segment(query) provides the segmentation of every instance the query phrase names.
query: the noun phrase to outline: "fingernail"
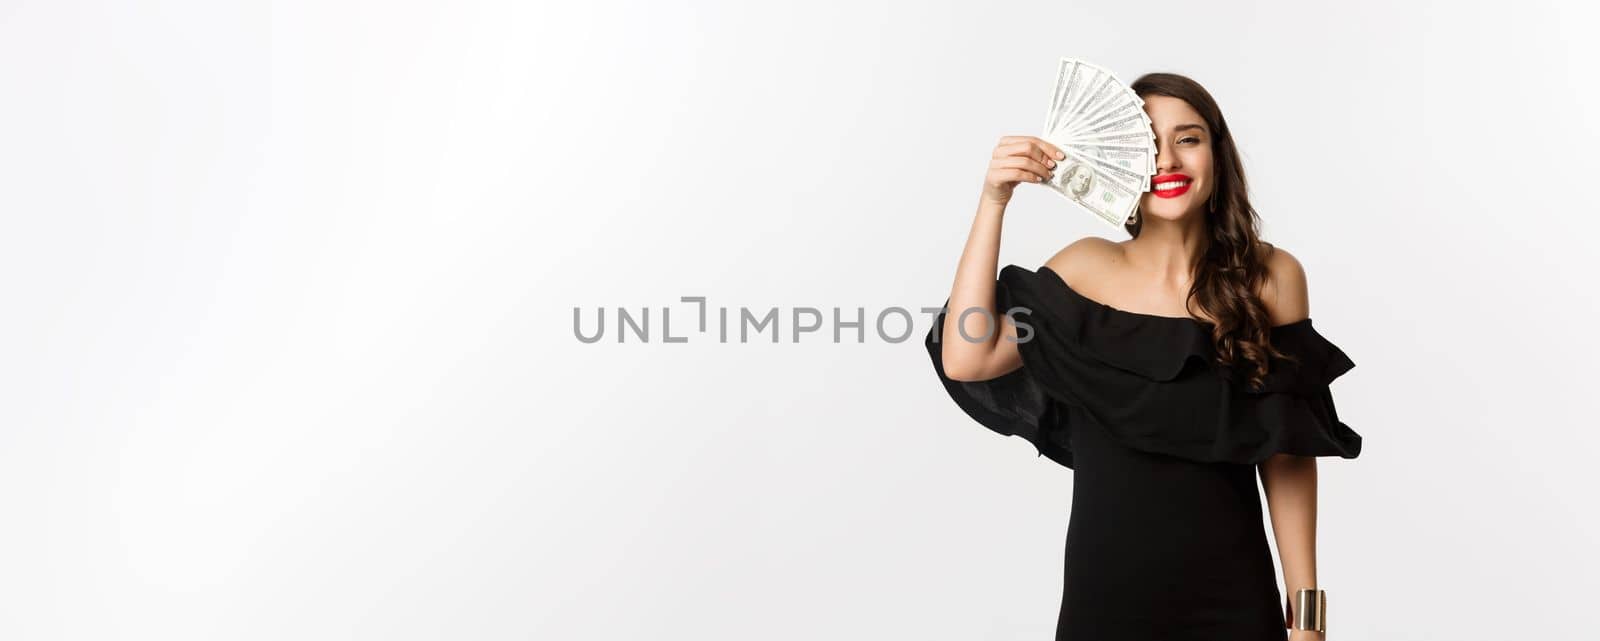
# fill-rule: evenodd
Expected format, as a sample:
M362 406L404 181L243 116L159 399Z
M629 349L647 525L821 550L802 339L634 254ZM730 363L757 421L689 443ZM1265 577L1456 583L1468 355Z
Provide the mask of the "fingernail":
M1048 166L1053 168L1056 166L1056 162L1053 160L1048 160Z
M1059 151L1058 150L1055 154L1055 158L1059 160L1064 158L1064 153Z

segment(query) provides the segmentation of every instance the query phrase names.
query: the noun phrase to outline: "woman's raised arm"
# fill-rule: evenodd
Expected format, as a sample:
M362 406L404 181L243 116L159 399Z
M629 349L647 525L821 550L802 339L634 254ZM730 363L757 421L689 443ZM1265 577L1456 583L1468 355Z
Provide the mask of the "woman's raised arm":
M1041 183L1050 179L1057 160L1065 158L1059 148L1034 136L1007 136L1001 138L993 152L976 215L958 266L948 304L947 319L940 340L945 373L951 379L966 381L991 379L1021 367L1020 356L1016 347L1016 326L995 307L995 285L1004 212L1017 184L1021 182Z

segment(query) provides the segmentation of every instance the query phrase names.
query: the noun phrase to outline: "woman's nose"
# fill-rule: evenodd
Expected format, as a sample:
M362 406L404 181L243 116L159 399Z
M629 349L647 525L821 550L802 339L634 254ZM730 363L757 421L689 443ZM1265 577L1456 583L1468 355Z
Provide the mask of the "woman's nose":
M1174 153L1172 153L1170 145L1162 144L1158 144L1156 159L1156 165L1157 173L1169 173L1180 168L1180 164Z

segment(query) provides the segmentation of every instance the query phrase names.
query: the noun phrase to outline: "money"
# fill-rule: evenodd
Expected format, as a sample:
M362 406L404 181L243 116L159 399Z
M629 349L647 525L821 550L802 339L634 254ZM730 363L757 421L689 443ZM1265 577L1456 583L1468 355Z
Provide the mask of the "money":
M1110 224L1121 227L1137 203L1144 190L1109 177L1089 162L1069 153L1067 159L1060 162L1047 185L1054 191Z
M1068 157L1058 163L1046 185L1063 197L1112 225L1121 227L1133 214L1143 193L1150 190L1150 178L1155 172L1156 145L1150 121L1143 109L1144 101L1110 71L1081 60L1062 57L1058 63L1051 102L1046 114L1043 139L1061 148Z

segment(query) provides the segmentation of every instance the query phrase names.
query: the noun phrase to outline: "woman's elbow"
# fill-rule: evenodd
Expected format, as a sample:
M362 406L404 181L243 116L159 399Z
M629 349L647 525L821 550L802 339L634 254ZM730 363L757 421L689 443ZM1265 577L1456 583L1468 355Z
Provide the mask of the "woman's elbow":
M982 379L982 366L970 355L959 355L951 354L947 348L942 355L945 377L961 382L974 382Z

